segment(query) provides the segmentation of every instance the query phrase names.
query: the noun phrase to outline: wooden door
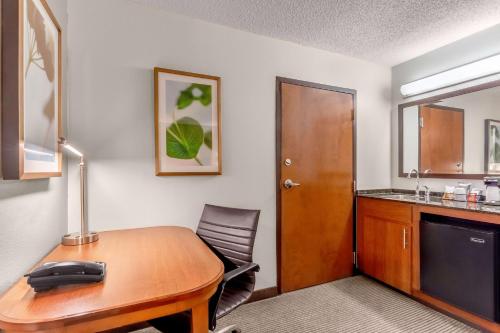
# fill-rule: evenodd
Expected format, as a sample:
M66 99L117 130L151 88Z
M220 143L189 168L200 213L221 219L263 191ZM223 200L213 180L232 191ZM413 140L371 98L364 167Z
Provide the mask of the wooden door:
M278 285L281 293L320 284L349 276L353 274L353 247L354 153L354 91L283 79L278 79L278 108L277 112L278 144L277 162L278 166L278 209ZM284 184L287 179L300 185L285 188Z
M433 174L450 174L463 173L464 149L464 110L460 109L436 105L422 105L420 108L420 169L422 172L427 169L431 169Z
M407 204L360 198L358 202L357 234L358 238L358 267L364 273L407 293L411 293L411 206Z

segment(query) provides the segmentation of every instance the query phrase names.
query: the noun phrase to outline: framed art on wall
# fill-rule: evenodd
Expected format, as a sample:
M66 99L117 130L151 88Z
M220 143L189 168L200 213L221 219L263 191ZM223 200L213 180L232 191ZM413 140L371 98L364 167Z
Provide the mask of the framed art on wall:
M2 175L4 179L32 179L62 176L62 157L57 138L62 135L61 112L61 29L58 23L45 0L2 1L2 141Z
M154 84L156 169L156 176L177 175L221 175L220 92L220 78L218 77L159 68L154 68Z
M485 173L490 174L500 174L500 121L490 119L486 119L485 122Z

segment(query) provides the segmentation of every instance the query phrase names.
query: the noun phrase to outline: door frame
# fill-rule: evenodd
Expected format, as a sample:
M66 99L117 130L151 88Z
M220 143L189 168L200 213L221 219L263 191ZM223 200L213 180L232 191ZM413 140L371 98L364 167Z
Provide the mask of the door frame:
M276 248L277 270L277 284L278 294L282 294L281 259L281 236L282 225L281 202L281 169L282 121L281 84L284 83L305 87L325 90L348 94L352 95L353 101L353 113L352 117L353 155L353 210L353 254L356 250L356 201L357 167L356 163L357 145L356 135L357 123L357 91L353 89L344 88L288 78L276 76L276 90L275 135L276 147L275 154L276 179L275 183L276 197ZM353 271L356 272L356 266Z

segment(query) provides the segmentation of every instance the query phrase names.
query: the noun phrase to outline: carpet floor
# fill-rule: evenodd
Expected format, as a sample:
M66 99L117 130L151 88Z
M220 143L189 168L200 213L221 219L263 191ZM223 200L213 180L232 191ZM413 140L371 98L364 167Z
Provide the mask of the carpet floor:
M400 332L431 333L466 332L480 332L458 321L421 304L368 278L361 276L357 276L281 295L277 297L244 305L218 321L218 329L233 324L238 324L243 333L290 333L369 332L392 333ZM147 328L136 333L152 333L159 332L152 328Z

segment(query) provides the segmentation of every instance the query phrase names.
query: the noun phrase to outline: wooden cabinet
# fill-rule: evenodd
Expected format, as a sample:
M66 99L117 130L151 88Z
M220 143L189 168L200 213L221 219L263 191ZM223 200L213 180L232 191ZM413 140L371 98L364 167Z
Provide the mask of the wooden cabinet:
M358 267L362 272L409 294L411 293L411 246L412 232L411 228L412 212L412 205L404 203L385 200L358 197L357 232L357 243Z
M420 221L422 213L446 216L465 219L490 224L500 225L500 215L454 209L450 208L408 203L375 198L357 197L357 241L358 267L362 272L415 297L415 298L453 315L490 332L500 332L500 323L492 322L428 295L423 292L420 287Z

